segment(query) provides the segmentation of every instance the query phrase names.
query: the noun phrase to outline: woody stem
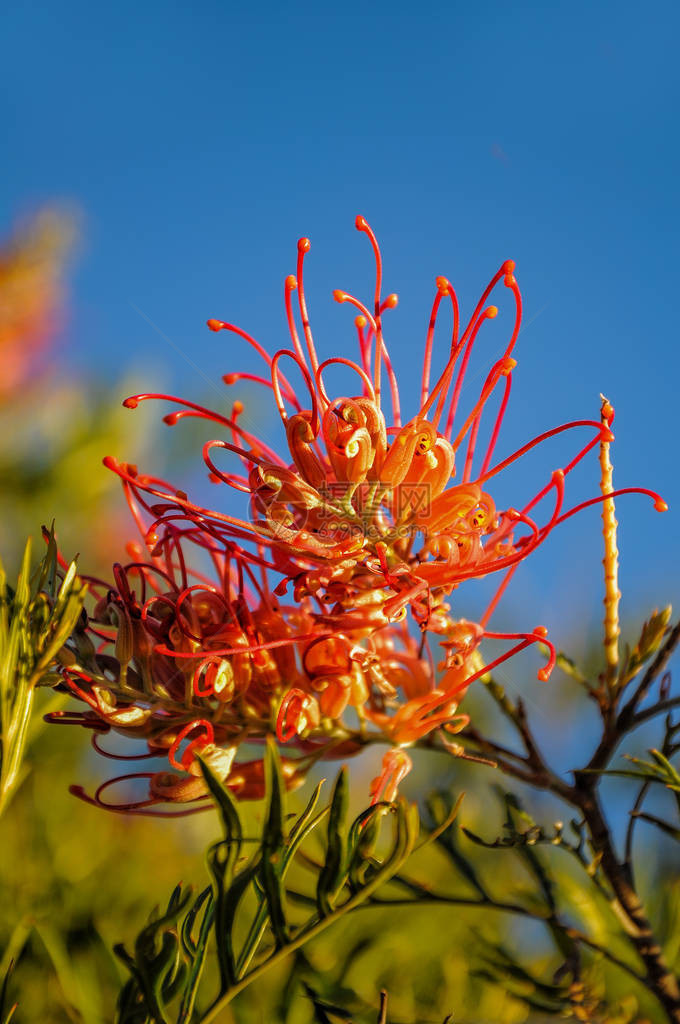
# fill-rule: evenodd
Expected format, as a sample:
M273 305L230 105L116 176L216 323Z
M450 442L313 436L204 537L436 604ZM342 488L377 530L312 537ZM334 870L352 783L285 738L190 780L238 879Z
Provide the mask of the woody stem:
M629 867L619 859L615 851L610 831L605 819L596 790L596 776L576 774L573 803L582 811L588 829L594 853L601 858L601 868L611 887L619 907L622 911L628 937L645 966L647 986L664 1008L669 1021L680 1023L680 990L676 976L670 971L635 888Z
M585 769L574 771L574 784L566 783L548 767L535 741L522 703L511 701L502 688L492 681L486 687L504 715L519 735L525 754L519 754L485 737L472 727L468 727L461 735L471 741L477 749L494 758L501 771L533 787L550 791L581 812L587 827L592 848L613 894L615 905L629 940L644 965L647 986L663 1008L669 1021L680 1024L680 988L677 977L670 970L635 887L632 869L627 860L619 858L599 798L600 771L605 768L620 739L638 723L636 716L648 717L637 709L654 681L663 670L672 652L680 641L680 625L676 625L670 632L632 697L616 716L617 694L609 714L603 716L603 737ZM658 713L661 707L675 702L660 701L650 709L650 713Z

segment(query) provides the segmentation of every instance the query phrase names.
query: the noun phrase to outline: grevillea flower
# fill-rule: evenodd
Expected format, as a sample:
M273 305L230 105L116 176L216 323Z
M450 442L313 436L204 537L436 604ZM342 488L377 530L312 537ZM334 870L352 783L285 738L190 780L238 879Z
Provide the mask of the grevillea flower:
M382 296L382 262L375 235L361 216L356 228L368 238L375 258L376 274L371 308L345 291L334 291L335 301L355 307L358 356L319 359L312 334L302 278L310 240L299 240L296 275L286 278L283 297L292 346L271 354L242 329L221 320L208 320L210 329L237 334L261 356L268 376L231 372L223 378L229 386L248 378L270 392L284 426L288 449L282 456L242 425L243 406L237 400L227 415L170 395L140 394L124 401L130 409L151 398L177 405L164 419L171 426L189 415L213 422L222 435L204 445L203 457L212 481L246 495L250 513L242 519L198 504L169 484L109 457L104 462L119 475L150 556L132 547L133 562L116 568L114 586L95 585L99 599L90 622L73 641L73 663L63 668L68 685L90 708L76 718L88 726L144 737L151 757L165 752L175 772L137 773L151 780L149 796L129 808L140 810L163 800L196 800L205 793L197 757L199 753L241 798L262 792L262 760L236 761L240 747L260 743L271 732L292 751L285 769L293 785L318 758L347 756L373 741L391 745L372 790L374 799L390 799L411 762L403 749L435 731L443 741L467 723L458 706L473 681L523 648L540 641L551 653L538 678L548 679L555 657L543 626L518 635L489 631L489 618L517 566L564 520L591 502L565 509L565 479L591 449L612 439L613 409L599 420L578 420L550 429L499 461L494 455L509 400L522 307L513 261L503 262L463 327L456 293L447 278L438 277L426 335L419 397L414 412L403 423L401 395L383 331L382 314L397 307L397 295ZM557 434L583 428L588 438L567 464L549 473L533 497L516 508L498 509L492 494L494 478L532 449ZM460 401L471 354L484 323L499 313L490 300L497 289L510 296L512 313L505 350L491 367L472 406L461 412ZM455 616L451 610L462 582L499 573L497 590L479 623ZM453 326L444 369L433 383L431 369L436 324L443 301L451 305ZM356 377L356 394L331 395L325 376L332 365L347 367ZM479 650L484 639L512 642L485 665ZM210 559L213 575L201 574L188 551L197 547ZM478 451L481 422L493 406L486 445ZM241 463L237 473L217 462L227 454ZM282 367L302 378L304 390L298 394Z

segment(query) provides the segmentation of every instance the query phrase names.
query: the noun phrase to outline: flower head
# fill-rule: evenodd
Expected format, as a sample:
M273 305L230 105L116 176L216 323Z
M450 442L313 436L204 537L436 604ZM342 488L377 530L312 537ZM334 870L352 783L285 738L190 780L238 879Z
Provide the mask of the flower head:
M371 308L345 291L334 291L335 301L355 307L358 356L320 359L312 335L303 282L308 239L298 242L297 275L286 278L283 297L292 346L271 354L242 329L219 319L207 321L212 331L232 331L255 349L268 369L266 378L231 372L223 378L230 387L248 376L271 393L285 430L288 451L281 455L242 425L243 405L237 400L227 415L170 395L140 394L124 401L130 409L153 397L178 407L164 418L170 426L189 415L213 422L221 435L204 446L203 458L213 481L245 495L250 513L241 519L200 505L165 482L109 457L105 461L120 477L149 554L132 547L133 561L114 570L115 585L99 587L99 600L84 634L74 640L74 664L63 669L71 690L90 705L81 722L145 738L150 757L165 753L174 772L147 773L151 791L136 809L164 800L196 800L206 793L196 757L207 759L238 796L256 796L262 791L262 759L238 760L240 748L260 744L270 732L293 754L286 769L292 786L318 758L346 756L377 740L394 748L373 788L375 798L392 793L411 762L401 749L434 733L459 731L468 719L458 708L470 685L496 665L533 643L547 644L551 656L538 678L548 678L555 659L543 626L518 635L490 632L488 620L517 566L546 539L555 526L583 506L564 510L566 477L592 448L611 439L611 417L576 421L553 428L497 462L494 457L510 393L522 304L513 261L501 264L463 327L456 293L447 278L438 278L426 335L419 398L413 414L403 423L401 395L383 332L383 314L397 306L397 295L382 296L382 261L375 235L361 216L355 225L370 241L377 271ZM584 428L589 438L566 465L550 472L533 497L516 508L498 509L491 493L494 477L530 450L558 433ZM504 352L492 365L472 406L461 413L461 397L472 350L486 321L499 313L489 300L498 288L511 298L512 315ZM459 617L457 590L466 580L501 573L496 592L479 623ZM430 364L441 303L451 304L453 327L444 369L433 383ZM325 372L335 363L350 369L357 380L354 395L331 395ZM483 639L507 642L486 666L479 650ZM487 444L478 450L481 423L493 406ZM291 384L283 369L295 369L305 385L302 395ZM195 548L210 560L212 576L199 571ZM218 461L227 454L241 463L238 473ZM296 296L301 332L292 306Z

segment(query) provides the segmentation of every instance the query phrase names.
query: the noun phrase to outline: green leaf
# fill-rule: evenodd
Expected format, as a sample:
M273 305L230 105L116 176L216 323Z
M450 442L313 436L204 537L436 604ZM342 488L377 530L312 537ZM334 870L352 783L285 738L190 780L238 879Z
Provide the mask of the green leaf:
M225 1006L246 987L344 916L368 901L377 888L395 875L413 851L418 835L418 811L402 798L391 804L377 805L357 817L350 830L352 851L361 850L368 825L390 822L392 840L378 840L379 854L372 859L370 876L340 904L338 899L346 880L348 853L345 839L348 795L346 770L339 772L329 807L317 810L322 783L318 783L305 808L285 835L284 785L275 745L269 742L265 760L266 797L265 816L259 844L246 864L240 868L236 858L243 842L238 812L208 768L204 767L204 776L223 818L226 838L212 845L208 852L208 863L213 879L213 887L202 892L189 907L190 893L175 889L164 914L155 913L137 938L132 956L121 946L114 950L132 975L118 998L118 1024L169 1024L168 1007L172 1000L181 999L177 1024L191 1024L210 936L214 937L221 981L218 995L202 1014L202 1024L216 1022ZM305 902L308 920L294 927L287 925L283 905L285 875L305 839L323 822L328 814L325 867L332 866L336 881L327 896L330 912L320 917L316 900ZM235 933L241 934L244 914L249 913L243 897L254 892L259 901L239 957L235 955ZM250 965L268 926L273 938L254 967Z
M285 788L278 749L272 737L268 737L266 747L264 763L265 768L266 813L263 837L270 849L282 847L284 832L284 818Z
M237 981L236 963L233 942L233 927L240 904L248 886L257 873L259 865L256 861L243 871L232 881L237 854L237 847L232 843L226 841L215 844L209 848L207 855L208 866L214 881L216 892L215 922L214 928L222 992L226 990Z
M208 787L211 796L221 816L225 834L225 841L237 844L236 857L240 854L242 839L242 827L236 803L227 786L222 783L209 766L198 753L197 757L203 777Z
M282 883L300 845L326 815L328 808L324 809L314 817L314 812L319 798L323 782L319 782L316 787L306 807L291 829L284 851L281 878ZM268 921L268 905L266 897L262 894L258 909L243 946L236 970L237 978L243 977L264 935Z
M350 886L353 892L359 892L367 883L370 876L376 869L377 863L374 859L375 848L379 838L381 820L389 809L390 804L380 803L366 809L355 819L350 829L348 844L349 851L348 878Z
M328 809L324 809L315 819L313 815L324 783L320 781L316 786L305 809L296 821L289 834L286 852L286 862L290 861L300 845L326 814Z
M623 663L619 675L619 683L625 683L634 677L642 666L660 647L672 614L672 606L668 606L659 612L655 609L642 627L638 641Z
M267 902L272 930L278 947L284 946L288 939L285 908L285 893L282 880L284 847L283 819L285 807L285 788L278 751L273 739L268 737L265 758L265 777L267 806L262 839L262 852L260 880Z
M653 762L630 756L624 755L632 764L639 766L639 770L631 769L613 769L592 771L593 774L607 776L631 778L652 783L661 783L674 792L680 792L680 774L664 754L655 748L648 750L653 759ZM587 768L582 771L591 773Z
M115 1024L148 1024L150 1019L138 981L133 977L126 982L119 994L116 1007Z
M53 684L55 676L52 671L60 651L68 641L82 609L86 588L76 575L74 564L70 567L56 597L56 548L53 535L49 535L48 548L31 580L31 541L27 542L15 591L7 585L6 575L0 564L0 813L6 805L19 781L23 754L26 743L35 687L46 682Z
M154 911L148 924L138 935L134 944L134 955L130 956L121 945L114 947L114 951L131 972L139 990L132 1002L132 988L128 989L126 996L126 1006L134 1008L141 996L146 1012L155 1024L169 1024L166 1016L167 1004L181 991L186 975L186 966L181 955L181 944L175 926L191 899L191 888L182 893L181 886L177 886L171 895L166 912L159 917ZM123 1012L119 1000L119 1016Z
M346 821L349 799L347 769L343 767L336 778L330 809L327 833L327 850L324 865L319 875L317 887L317 902L320 916L324 917L331 913L343 878L346 859Z
M435 826L436 842L445 852L458 871L483 898L487 897L486 889L473 866L461 851L459 843L459 826L455 820L460 806L461 796L453 803L450 794L439 792L431 795L427 801L427 807ZM475 836L467 835L470 840L484 846L484 841Z
M190 961L190 967L187 974L177 1024L189 1024L193 1011L200 981L205 963L208 941L214 920L215 904L212 890L208 888L200 893L191 909L182 923L180 935L183 949ZM203 907L203 913L197 938L193 940L192 933L198 914Z
M44 590L53 600L56 594L58 562L58 552L53 521L49 531L43 526L42 530L43 538L47 544L47 550L34 576L33 592L38 593Z

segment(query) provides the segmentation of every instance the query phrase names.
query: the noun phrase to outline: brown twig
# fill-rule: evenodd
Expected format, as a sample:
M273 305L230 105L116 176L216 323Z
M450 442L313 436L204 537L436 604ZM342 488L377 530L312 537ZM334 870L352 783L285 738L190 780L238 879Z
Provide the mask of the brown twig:
M628 937L645 965L647 985L664 1008L669 1020L680 1023L680 990L677 979L668 966L634 886L631 872L627 864L619 860L615 852L610 830L606 822L596 792L597 776L579 775L574 788L574 792L587 825L593 850L600 858L601 869L612 887Z

